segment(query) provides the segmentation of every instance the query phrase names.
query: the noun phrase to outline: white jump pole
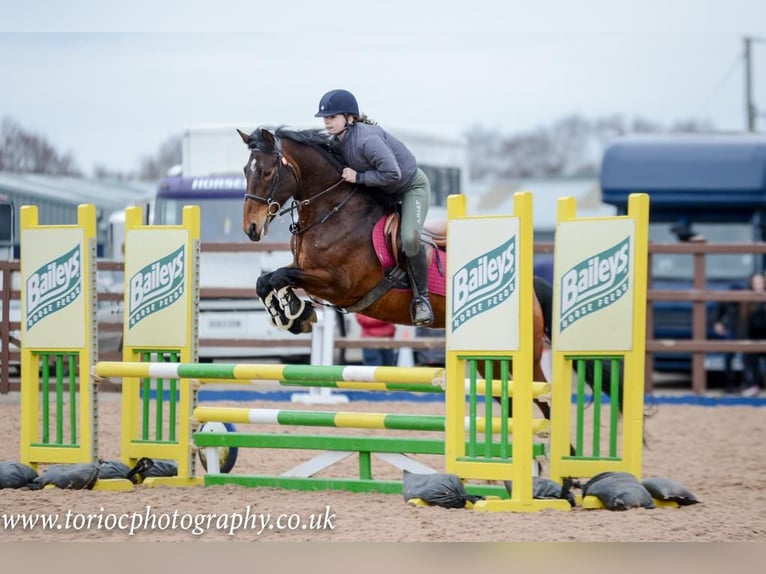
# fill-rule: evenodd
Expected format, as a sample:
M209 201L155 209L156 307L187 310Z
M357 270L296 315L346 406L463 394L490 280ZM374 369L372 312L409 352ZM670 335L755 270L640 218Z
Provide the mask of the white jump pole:
M398 350L397 361L397 367L409 368L415 365L413 349L408 346L403 346ZM416 334L416 329L412 326L398 326L397 331L397 338L403 340L410 341L414 339Z

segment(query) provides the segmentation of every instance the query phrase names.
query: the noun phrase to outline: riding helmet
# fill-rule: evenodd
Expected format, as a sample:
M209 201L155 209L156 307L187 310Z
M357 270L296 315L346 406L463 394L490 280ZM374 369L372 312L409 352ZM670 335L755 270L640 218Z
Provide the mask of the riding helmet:
M359 116L359 107L355 96L349 91L342 89L335 89L324 94L320 100L318 110L314 117L326 117L338 114L351 114Z

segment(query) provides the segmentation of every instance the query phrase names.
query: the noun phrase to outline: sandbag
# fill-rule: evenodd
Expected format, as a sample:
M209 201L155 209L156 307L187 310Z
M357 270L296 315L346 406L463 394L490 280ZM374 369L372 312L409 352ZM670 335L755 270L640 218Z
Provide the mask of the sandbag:
M688 489L673 479L659 477L646 479L642 481L643 486L647 489L653 498L664 501L672 501L682 506L696 504L700 502Z
M571 507L574 507L576 503L574 495L571 490L574 483L569 479L565 481L563 485L560 485L552 479L537 477L533 477L533 499L563 499L568 501ZM512 481L503 481L508 494L512 496Z
M130 467L120 461L114 460L99 460L99 479L127 479L130 471ZM134 484L136 481L134 478L133 480Z
M432 504L447 508L465 508L467 502L475 502L483 497L468 495L460 478L453 474L436 473L430 474L418 474L403 470L403 494L406 502L416 497Z
M178 472L178 466L177 462L170 460L149 459L152 461L152 465L148 468L140 472L144 479L150 477L170 477L177 476Z
M643 507L649 509L655 508L651 495L636 477L629 473L611 471L598 474L591 478L582 488L583 496L591 495L596 496L608 510L624 510Z
M31 467L22 463L11 461L0 461L0 489L7 488L15 489L27 487L38 477L38 473Z
M141 482L145 473L154 465L154 461L147 457L143 457L138 460L133 468L118 460L99 460L99 479L125 479L129 480L135 484Z
M47 485L52 484L61 489L92 489L99 477L99 465L92 463L78 463L74 464L55 464L50 466L38 477L33 482L32 489L42 489Z

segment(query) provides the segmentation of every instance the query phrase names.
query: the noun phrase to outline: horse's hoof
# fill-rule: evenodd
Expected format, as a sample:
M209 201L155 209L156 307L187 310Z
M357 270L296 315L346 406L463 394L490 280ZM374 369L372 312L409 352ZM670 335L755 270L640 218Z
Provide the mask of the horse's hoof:
M289 331L295 334L312 332L313 328L313 323L316 323L318 319L316 311L314 307L308 304L303 310L300 315L293 323Z
M290 333L297 335L304 333L312 333L312 323L305 321L299 322L293 322L288 329Z
M292 329L294 326L295 321L285 316L284 313L280 313L272 319L274 326L281 330L290 330L292 333Z
M303 322L299 324L301 328L303 333L311 333L313 329L313 326L311 322Z

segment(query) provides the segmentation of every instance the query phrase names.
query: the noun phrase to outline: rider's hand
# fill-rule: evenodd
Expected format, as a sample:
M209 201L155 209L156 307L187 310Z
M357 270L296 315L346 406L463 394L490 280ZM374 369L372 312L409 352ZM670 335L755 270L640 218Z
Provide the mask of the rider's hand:
M342 170L341 177L347 182L352 183L356 183L357 176L357 172L351 168L347 167Z

